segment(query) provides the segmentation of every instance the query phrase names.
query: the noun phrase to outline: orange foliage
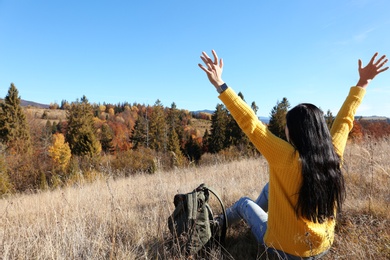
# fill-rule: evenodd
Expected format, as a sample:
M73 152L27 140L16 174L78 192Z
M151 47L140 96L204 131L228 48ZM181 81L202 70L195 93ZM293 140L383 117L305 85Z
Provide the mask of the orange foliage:
M373 138L379 139L388 136L390 136L390 123L384 120L378 120L374 121L368 120L361 120L359 121L362 127L364 136L369 136Z
M360 142L363 138L363 130L361 125L358 120L354 120L353 124L353 128L349 134L349 136L353 141Z
M125 151L130 150L132 146L130 140L130 132L128 128L122 123L114 121L109 121L108 124L114 132L114 136L112 141L112 145L116 151Z

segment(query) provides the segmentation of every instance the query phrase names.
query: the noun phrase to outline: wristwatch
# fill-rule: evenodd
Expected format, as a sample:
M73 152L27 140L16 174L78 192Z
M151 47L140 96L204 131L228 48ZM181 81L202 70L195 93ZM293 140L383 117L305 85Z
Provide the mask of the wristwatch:
M220 86L216 88L218 93L220 94L225 91L228 87L225 82L224 84L223 84Z

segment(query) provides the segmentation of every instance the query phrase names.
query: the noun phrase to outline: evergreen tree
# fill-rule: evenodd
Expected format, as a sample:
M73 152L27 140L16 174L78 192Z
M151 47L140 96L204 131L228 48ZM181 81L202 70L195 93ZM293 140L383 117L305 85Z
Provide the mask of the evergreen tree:
M216 107L216 111L212 114L211 131L209 142L209 151L212 153L217 153L225 148L227 143L226 140L226 131L228 123L228 113L226 109L222 104L218 104Z
M251 105L251 107L255 114L257 114L259 108L256 104L254 100Z
M166 123L165 116L164 108L160 100L159 101L158 99L154 105L152 114L150 118L150 128L149 132L150 136L150 148L158 152L163 151L164 153L167 149L167 135L168 131Z
M53 121L51 131L52 134L56 133L58 128L58 125L56 121Z
M178 136L175 130L171 130L173 131L169 131L168 136L168 151L171 151L175 153L176 154L181 154L180 148L180 144L179 141Z
M335 118L334 117L331 111L329 110L328 110L325 116L325 120L329 129L330 130L333 124Z
M66 142L68 143L71 150L74 155L82 156L87 155L92 157L99 154L101 150L101 146L96 136L96 131L94 125L93 109L85 96L83 96L81 101L77 101L72 103L69 110L67 112L67 118L68 124L66 136Z
M208 129L206 129L203 136L202 141L202 152L205 153L209 152L209 145L210 135Z
M286 115L290 106L289 102L285 96L281 102L278 101L276 105L273 108L270 114L270 119L268 127L271 132L277 136L281 138L286 140L285 130L286 120Z
M180 147L182 147L182 145L184 141L184 128L183 128L181 119L182 115L181 111L178 109L177 108L175 103L173 102L171 105L170 110L169 108L166 122L168 126L168 131L172 131L175 130L178 137Z
M141 109L140 112L136 121L135 122L134 128L132 130L131 137L130 139L132 143L134 149L136 149L140 147L148 147L148 123L149 125L146 110L144 113Z
M172 155L173 159L172 166L179 166L181 165L183 161L183 156L180 147L180 142L177 134L175 130L174 129L171 131L169 131L168 136L168 151L170 151Z
M114 138L114 133L110 126L106 123L104 123L101 128L100 141L102 146L102 150L106 153L108 152L112 152L114 148L112 144L113 136Z
M48 121L47 119L45 127L43 128L41 133L40 134L39 140L40 142L41 148L44 152L42 154L44 159L46 159L48 154L48 148L52 143L52 138L53 134L52 129L53 131L53 126L49 119Z
M248 140L246 140L246 136L244 132L241 129L233 117L229 112L228 115L228 119L226 131L225 148L232 146L230 145L237 146L243 146L243 142L244 143L246 144L244 145L245 147L248 142ZM243 94L239 91L238 96L245 102Z
M195 161L195 163L198 163L201 157L202 153L201 147L199 143L195 140L194 140L192 136L190 136L189 140L185 145L185 153L190 160L191 161Z
M5 98L3 103L0 103L0 141L7 145L7 147L12 153L19 154L23 154L31 152L31 139L29 129L27 122L26 117L23 110L21 106L21 100L19 96L18 91L14 84L12 82L7 95Z

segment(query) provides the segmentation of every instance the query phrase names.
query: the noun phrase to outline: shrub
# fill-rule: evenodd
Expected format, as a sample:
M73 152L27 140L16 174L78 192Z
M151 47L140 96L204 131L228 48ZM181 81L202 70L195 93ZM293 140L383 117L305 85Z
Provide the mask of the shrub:
M115 175L119 175L129 176L136 173L153 173L157 170L157 166L155 160L154 152L150 149L146 148L140 148L136 150L130 150L118 153L114 159L111 163L112 169Z

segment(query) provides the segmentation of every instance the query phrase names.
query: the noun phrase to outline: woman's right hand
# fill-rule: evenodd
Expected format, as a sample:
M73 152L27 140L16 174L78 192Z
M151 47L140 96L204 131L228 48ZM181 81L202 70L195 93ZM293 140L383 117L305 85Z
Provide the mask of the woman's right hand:
M359 58L358 63L358 69L360 78L357 84L357 86L364 88L366 88L372 79L379 74L387 70L390 67L386 67L382 69L381 68L387 63L388 59L384 59L387 57L384 54L380 59L375 62L376 56L377 58L378 53L375 53L368 64L364 67L362 67L362 62Z

